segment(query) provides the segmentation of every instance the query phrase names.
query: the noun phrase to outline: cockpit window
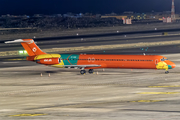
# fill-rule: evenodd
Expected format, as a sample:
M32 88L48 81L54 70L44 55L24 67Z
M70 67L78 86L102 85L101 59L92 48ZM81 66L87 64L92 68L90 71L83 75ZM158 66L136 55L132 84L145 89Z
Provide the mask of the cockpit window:
M164 61L169 59L162 58L161 61Z

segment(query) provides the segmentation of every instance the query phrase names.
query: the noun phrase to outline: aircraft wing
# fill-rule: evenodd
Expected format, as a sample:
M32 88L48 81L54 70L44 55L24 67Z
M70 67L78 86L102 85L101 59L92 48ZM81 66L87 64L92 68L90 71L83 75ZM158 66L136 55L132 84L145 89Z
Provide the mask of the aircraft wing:
M102 65L52 65L55 67L59 67L72 68L81 68L94 67L100 67Z

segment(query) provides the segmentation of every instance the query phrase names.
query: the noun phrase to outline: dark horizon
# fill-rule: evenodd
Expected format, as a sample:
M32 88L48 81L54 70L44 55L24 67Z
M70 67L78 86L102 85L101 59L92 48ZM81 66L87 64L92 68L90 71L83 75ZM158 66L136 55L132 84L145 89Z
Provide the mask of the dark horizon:
M124 12L125 11L132 11L136 13L145 13L153 11L158 12L167 11L171 11L171 0L128 0L124 1L114 0L85 0L58 0L60 1L52 0L15 0L17 1L11 0L0 0L0 9L1 7L0 15L4 15L8 14L15 15L22 15L47 14L47 15L52 14L64 14L68 12L77 13L85 13L102 14L106 14L114 12L119 14ZM175 6L180 6L180 1L175 0ZM175 7L176 11L176 12L180 13L180 9L179 7Z

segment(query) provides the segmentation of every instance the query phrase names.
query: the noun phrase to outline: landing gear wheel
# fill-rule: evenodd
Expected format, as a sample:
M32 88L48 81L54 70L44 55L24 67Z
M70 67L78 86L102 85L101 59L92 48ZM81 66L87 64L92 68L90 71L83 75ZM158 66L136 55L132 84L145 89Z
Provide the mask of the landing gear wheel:
M94 70L93 69L89 69L89 72L88 70L89 74L93 74Z
M168 74L169 72L170 71L166 71L165 74Z
M87 72L85 70L81 70L80 73L81 74L85 74Z

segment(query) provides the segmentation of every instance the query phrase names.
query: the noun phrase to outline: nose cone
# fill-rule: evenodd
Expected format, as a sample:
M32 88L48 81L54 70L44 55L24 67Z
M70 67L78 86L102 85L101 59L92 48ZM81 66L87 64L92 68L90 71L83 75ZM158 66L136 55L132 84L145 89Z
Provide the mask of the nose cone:
M168 69L172 69L176 67L175 63L172 62L168 60L165 61L168 66Z
M175 63L172 62L171 66L173 67L171 68L175 68L176 67Z

